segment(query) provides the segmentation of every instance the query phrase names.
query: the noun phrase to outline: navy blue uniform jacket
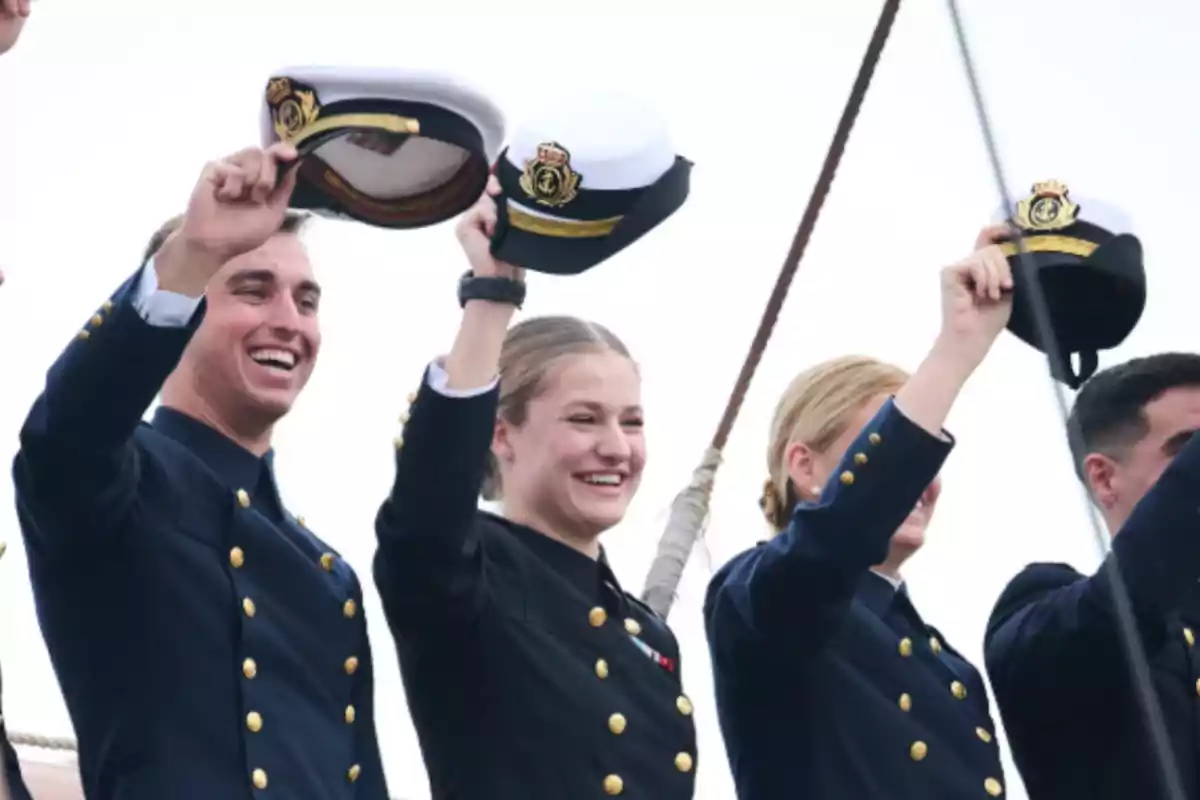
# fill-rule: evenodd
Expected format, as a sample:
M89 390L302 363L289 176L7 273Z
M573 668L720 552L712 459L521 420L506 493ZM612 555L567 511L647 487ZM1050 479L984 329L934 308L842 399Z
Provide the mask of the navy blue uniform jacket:
M885 559L890 539L936 475L953 445L916 427L889 400L852 443L817 504L798 505L788 528L770 541L737 556L715 575L707 592L705 612L720 721L740 800L967 800L1003 796L1002 769L981 675L921 620L904 593L868 570Z
M498 388L473 397L451 399L425 383L417 395L398 451L395 483L378 516L375 577L397 647L407 697L429 773L433 800L584 800L614 796L636 800L689 800L693 795L697 754L691 702L682 692L677 641L663 621L623 591L608 566L531 529L478 511L478 497L496 418Z
M257 458L214 430L173 410L159 409L151 426L140 419L180 357L204 311L200 308L187 328L155 327L144 321L131 302L140 272L95 314L50 370L45 387L22 428L14 469L18 514L25 539L39 622L76 731L83 784L88 800L249 800L253 798L385 800L386 790L374 730L371 662L358 580L347 564L281 508L269 460Z
M1110 563L1088 578L1065 564L1031 564L1008 584L992 612L985 640L985 663L1015 760L1032 800L1167 800L1166 794L1114 618ZM1200 624L1200 437L1193 437L1139 504L1113 541L1111 554L1126 586L1182 788L1188 800L1200 800L1200 653L1195 646Z

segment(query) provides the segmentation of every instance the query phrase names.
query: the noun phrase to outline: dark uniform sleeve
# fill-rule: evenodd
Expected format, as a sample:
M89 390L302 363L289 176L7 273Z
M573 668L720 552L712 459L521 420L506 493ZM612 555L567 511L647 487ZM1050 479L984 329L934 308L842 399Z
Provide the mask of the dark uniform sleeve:
M479 499L498 406L499 388L466 398L447 397L430 387L428 373L422 382L396 450L396 477L390 494L381 507L376 522L378 546L374 562L374 576L391 625L404 627L410 620L424 624L466 617L475 611L482 593L482 556L478 525Z
M859 579L872 566L885 561L890 539L936 476L953 445L952 440L934 437L906 418L889 399L848 448L836 472L822 492L819 503L798 505L788 528L770 541L736 557L710 582L705 603L706 628L714 656L734 653L743 645L770 641L773 646L811 647L836 629L855 591Z
M17 507L28 546L37 552L99 543L121 529L121 523L132 507L140 467L130 440L144 413L179 360L203 314L203 303L186 327L155 327L146 322L132 304L141 275L140 269L93 316L48 371L45 388L34 404L20 433L20 446L13 468Z
M1159 649L1168 635L1167 616L1196 584L1200 567L1200 439L1195 436L1174 460L1114 538L1109 558L1093 576L1084 578L1065 564L1032 564L1008 584L992 612L985 635L985 665L1003 715L1032 715L1040 719L1056 719L1100 698L1128 695L1129 676L1114 609L1113 572L1116 567L1126 587L1142 644L1149 653Z

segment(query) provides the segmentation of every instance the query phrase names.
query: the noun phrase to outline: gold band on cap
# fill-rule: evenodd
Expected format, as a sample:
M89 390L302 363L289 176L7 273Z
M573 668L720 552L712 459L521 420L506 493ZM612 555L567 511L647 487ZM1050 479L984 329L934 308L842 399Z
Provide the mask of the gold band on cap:
M1096 243L1075 237L1052 235L1043 235L1023 238L1025 252L1040 252L1059 253L1087 258L1099 247ZM1005 257L1011 257L1017 255L1020 251L1017 242L1006 242L999 245Z
M325 132L346 128L364 128L384 131L389 133L419 135L420 131L420 124L418 119L397 115L378 113L352 113L323 117L310 124L303 127L295 133L282 138L297 147L312 137Z
M275 78L269 82L267 90L267 102L271 112L273 126L276 133L282 141L299 146L312 137L329 131L347 128L365 128L399 134L420 135L420 123L417 119L389 113L329 113L317 99L315 91L298 88L287 78Z
M538 235L559 238L597 238L608 235L624 217L618 216L596 220L585 220L581 221L557 219L551 219L527 213L510 205L508 209L509 223L513 228Z

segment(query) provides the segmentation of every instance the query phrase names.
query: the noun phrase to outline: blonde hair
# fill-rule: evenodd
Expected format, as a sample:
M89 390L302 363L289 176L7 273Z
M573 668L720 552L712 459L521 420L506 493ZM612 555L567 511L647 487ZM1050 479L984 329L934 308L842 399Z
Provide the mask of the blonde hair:
M786 454L789 444L801 442L817 452L824 452L844 433L851 417L873 398L896 392L908 379L908 374L898 367L864 356L845 356L821 363L803 372L792 380L777 404L770 430L770 442L767 452L768 477L765 482L760 505L768 522L776 532L784 530L799 498L789 476Z
M512 327L507 333L502 346L499 365L500 389L498 417L515 426L521 426L525 421L530 401L540 394L551 371L563 357L592 353L611 352L631 359L625 344L604 326L569 316L542 316L527 319ZM490 450L487 457L487 468L481 492L485 500L499 500L503 496L498 461Z

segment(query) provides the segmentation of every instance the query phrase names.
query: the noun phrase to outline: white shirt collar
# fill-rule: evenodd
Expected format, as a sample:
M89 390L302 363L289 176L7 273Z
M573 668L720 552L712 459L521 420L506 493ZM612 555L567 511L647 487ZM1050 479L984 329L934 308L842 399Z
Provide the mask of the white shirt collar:
M874 568L871 568L871 572L882 578L890 584L895 590L899 590L904 582L902 578L889 575L882 572Z

